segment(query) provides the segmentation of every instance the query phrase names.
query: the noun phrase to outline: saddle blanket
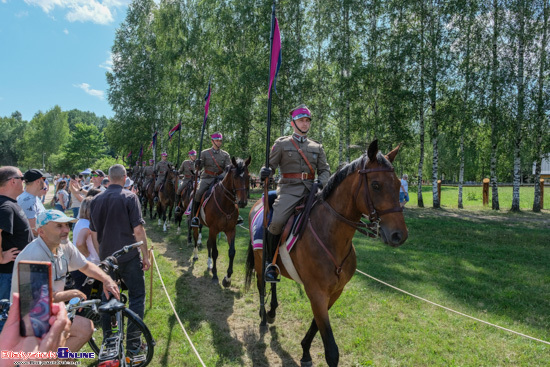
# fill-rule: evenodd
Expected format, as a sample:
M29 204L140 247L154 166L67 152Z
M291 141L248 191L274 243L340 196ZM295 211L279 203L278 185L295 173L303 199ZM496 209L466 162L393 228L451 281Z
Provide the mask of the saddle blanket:
M298 283L303 285L303 283L290 257L290 252L294 246L298 238L291 233L285 243L279 247L279 254L282 262L290 277ZM255 251L263 249L263 221L264 205L262 199L262 203L252 220L250 230L253 249ZM276 192L271 190L268 194L268 200L271 208L276 196ZM271 222L273 210L270 210L268 217L268 224Z

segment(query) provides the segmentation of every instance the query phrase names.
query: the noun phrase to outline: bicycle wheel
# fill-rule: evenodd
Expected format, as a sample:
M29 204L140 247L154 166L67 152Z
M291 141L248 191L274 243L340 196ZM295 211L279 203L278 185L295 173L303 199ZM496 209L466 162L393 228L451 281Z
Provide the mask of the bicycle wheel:
M88 342L88 344L91 349L97 356L99 353L100 347L103 341L103 332L101 328L101 317L99 313L95 312L91 309L86 309L80 316L90 319L93 323L94 331L91 338Z
M129 366L145 367L150 363L154 354L154 350L155 342L149 330L141 318L131 310L127 308L122 310L123 314L123 326L126 334L124 340L124 346L126 354L126 359Z

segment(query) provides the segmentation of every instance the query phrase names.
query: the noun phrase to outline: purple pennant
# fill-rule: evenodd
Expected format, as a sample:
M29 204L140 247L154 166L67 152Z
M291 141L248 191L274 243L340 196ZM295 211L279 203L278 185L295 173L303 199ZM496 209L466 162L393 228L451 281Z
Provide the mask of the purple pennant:
M210 102L211 90L211 85L209 81L208 91L205 97L206 104L205 102L205 114L203 124L204 127L205 125L207 120L209 107Z
M271 61L270 80L268 94L268 98L272 97L270 96L272 85L276 93L276 80L282 61L282 51L280 33L277 19L275 16L275 22L273 38L273 42L271 52Z

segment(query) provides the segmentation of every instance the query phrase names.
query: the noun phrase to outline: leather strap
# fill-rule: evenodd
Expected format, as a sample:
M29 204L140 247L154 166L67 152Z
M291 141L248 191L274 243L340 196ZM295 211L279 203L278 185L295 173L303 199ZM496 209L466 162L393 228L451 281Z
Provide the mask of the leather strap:
M217 176L222 173L220 172L218 173L211 171L205 169L204 172L209 175L213 176Z
M290 179L313 180L314 180L315 176L314 174L304 173L306 172L303 173L283 173L282 176L283 178Z
M219 165L213 155L212 151L209 149L208 151L217 167L218 167L219 171L220 172L213 175L218 175L222 173L223 171L223 170ZM206 173L206 170L205 171Z
M302 149L300 149L294 139L295 138L291 138L291 141L295 147L298 151L298 152L302 157L309 168L310 170L310 172L313 177L312 179L314 178L315 172L312 166L303 152Z

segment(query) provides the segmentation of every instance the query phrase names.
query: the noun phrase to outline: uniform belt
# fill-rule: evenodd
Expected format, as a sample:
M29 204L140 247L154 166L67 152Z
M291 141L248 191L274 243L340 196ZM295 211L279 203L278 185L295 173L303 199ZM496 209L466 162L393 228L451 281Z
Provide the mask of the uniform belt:
M159 174L163 174L167 172L166 171L159 171Z
M308 180L312 180L315 178L314 174L302 172L303 173L283 173L282 176L283 178L288 179L295 179Z
M184 178L190 178L193 176L191 175L184 175Z
M218 173L211 171L205 169L204 172L209 175L213 176L217 176L223 172L221 171Z

